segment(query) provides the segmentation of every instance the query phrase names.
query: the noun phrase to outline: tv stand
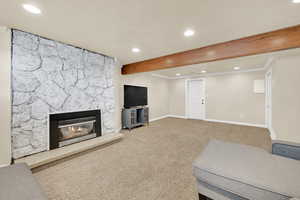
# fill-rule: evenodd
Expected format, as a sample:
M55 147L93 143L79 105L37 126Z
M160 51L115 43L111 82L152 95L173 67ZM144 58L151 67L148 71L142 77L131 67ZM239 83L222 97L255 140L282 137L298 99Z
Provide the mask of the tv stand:
M149 124L149 108L147 107L142 106L140 107L124 108L122 111L122 128L132 129L132 128L140 126L147 124Z

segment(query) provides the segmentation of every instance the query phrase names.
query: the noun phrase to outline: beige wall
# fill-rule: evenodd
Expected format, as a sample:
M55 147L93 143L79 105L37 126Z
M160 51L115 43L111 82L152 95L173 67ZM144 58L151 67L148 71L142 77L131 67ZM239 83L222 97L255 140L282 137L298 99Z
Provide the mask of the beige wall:
M169 93L169 114L172 115L184 117L185 115L185 79L177 79L173 80L170 80Z
M117 61L114 69L113 82L115 88L114 92L115 90L115 115L114 120L116 133L120 131L122 126L121 123L121 113L123 101L122 103L121 99L123 86L122 88L121 83L122 85L121 69L122 65Z
M263 125L265 124L265 94L255 94L253 91L254 80L260 79L264 79L264 71L255 72L239 73L224 75L206 77L206 92L207 96L206 103L206 118L209 119L247 123ZM170 81L170 115L178 115L185 116L185 79L179 79Z
M148 73L138 73L140 74L128 75L122 75L122 86L125 84L131 85L142 86L148 87L148 101L150 117L150 120L168 115L169 111L169 106L168 89L169 87L168 80L157 77L155 77ZM123 107L123 96L124 98L123 92L123 88L121 88L121 107Z
M10 164L11 158L11 142L10 129L11 131L10 122L11 109L10 80L10 75L11 77L10 70L11 69L10 60L11 55L10 46L11 35L10 30L0 26L0 92L0 112L1 110L0 119L0 124L1 128L0 137L0 166L2 166Z
M293 56L282 58L277 59L272 66L272 126L275 133L277 137L277 139L295 142L300 142L300 130L299 126L300 122L300 59L299 55L297 56Z
M254 93L254 80L260 80L264 79L265 73L263 70L258 72L252 72L218 76L212 77L208 77L206 80L206 91L207 95L206 116L207 119L214 119L219 120L240 122L247 123L265 125L265 94L260 94Z

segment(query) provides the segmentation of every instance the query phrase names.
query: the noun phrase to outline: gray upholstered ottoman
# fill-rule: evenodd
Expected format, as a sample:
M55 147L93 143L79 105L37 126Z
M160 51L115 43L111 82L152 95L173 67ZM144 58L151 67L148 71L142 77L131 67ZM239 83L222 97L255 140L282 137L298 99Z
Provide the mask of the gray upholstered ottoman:
M193 164L193 171L197 181L198 191L202 196L210 197L206 199L223 200L230 200L234 199L241 200L247 199L260 200L279 200L290 199L294 197L300 198L300 161L274 155L262 149L250 146L224 142L215 140L211 140L201 155L197 158Z
M30 170L26 164L17 164L8 167L0 168L0 200L47 200L47 199L42 190L40 186L35 179L32 174Z
M290 142L286 141L274 140L272 142L272 154L273 154L285 157L290 158L297 160L300 160L300 144L298 143Z

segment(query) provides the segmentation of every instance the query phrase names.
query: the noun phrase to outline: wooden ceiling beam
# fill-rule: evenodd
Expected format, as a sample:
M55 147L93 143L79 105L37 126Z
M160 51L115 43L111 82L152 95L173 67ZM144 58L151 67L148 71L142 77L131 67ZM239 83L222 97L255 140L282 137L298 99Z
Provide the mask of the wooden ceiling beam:
M300 25L290 27L270 32L247 37L239 39L221 43L186 51L169 55L156 58L134 63L128 64L123 66L122 70L122 74L130 74L172 68L176 67L189 65L209 62L252 55L266 53L300 47Z

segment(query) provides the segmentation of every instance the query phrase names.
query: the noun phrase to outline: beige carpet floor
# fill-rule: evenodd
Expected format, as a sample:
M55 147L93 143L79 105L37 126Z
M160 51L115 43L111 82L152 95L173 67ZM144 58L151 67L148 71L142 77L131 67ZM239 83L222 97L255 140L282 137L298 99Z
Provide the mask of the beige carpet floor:
M130 131L123 131L126 136L122 141L106 147L87 152L43 169L37 170L34 174L42 186L49 198L53 200L124 200L197 200L197 195L195 181L192 175L192 162L201 152L210 139L216 139L246 144L255 146L270 150L271 146L271 140L267 129L208 122L196 120L190 120L170 118L166 118L152 123L147 127L143 127Z

